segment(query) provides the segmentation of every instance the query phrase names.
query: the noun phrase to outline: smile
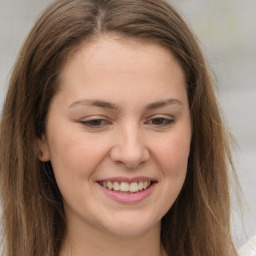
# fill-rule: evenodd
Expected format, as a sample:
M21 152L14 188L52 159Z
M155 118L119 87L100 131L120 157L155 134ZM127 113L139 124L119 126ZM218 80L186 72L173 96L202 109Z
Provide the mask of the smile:
M117 192L132 193L136 193L140 191L142 191L148 188L152 185L152 182L150 181L146 181L130 182L132 183L127 182L109 181L102 181L98 183L100 184L100 185L110 190L116 191Z
M101 180L99 180L95 183L98 184L98 188L108 197L120 203L126 204L130 204L137 203L144 200L151 195L155 188L158 182L157 180L148 177L144 177L139 177L130 178L122 177L116 177L108 178Z

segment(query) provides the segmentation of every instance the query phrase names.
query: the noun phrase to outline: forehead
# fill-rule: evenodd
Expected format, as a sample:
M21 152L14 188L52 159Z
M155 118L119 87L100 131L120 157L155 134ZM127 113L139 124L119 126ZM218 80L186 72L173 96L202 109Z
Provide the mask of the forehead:
M77 98L83 94L87 97L88 96L113 99L125 93L126 97L140 97L142 98L156 96L152 101L159 101L165 94L170 93L170 89L178 93L186 88L186 83L182 68L169 50L160 45L146 42L131 40L125 40L124 38L109 36L104 36L83 44L75 51L70 56L62 69L60 83L60 91L65 91Z
M133 39L129 39L113 35L105 35L83 43L71 53L66 62L61 73L61 79L67 79L71 72L80 67L84 71L88 71L97 68L102 71L111 70L114 72L119 72L119 74L132 72L136 71L137 66L137 72L147 71L150 69L154 69L157 67L167 66L174 62L180 71L176 75L184 75L182 69L178 62L169 49L159 44ZM145 69L138 69L142 67Z

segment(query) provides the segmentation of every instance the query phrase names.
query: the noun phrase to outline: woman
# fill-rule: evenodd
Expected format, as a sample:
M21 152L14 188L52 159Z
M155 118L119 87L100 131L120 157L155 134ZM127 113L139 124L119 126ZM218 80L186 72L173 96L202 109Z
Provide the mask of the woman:
M14 69L2 114L0 151L2 212L4 240L4 255L12 256L69 255L178 255L233 256L237 254L231 239L230 224L230 208L228 166L232 164L227 135L220 116L209 72L195 38L188 27L175 10L162 0L64 0L54 2L44 13L28 36Z

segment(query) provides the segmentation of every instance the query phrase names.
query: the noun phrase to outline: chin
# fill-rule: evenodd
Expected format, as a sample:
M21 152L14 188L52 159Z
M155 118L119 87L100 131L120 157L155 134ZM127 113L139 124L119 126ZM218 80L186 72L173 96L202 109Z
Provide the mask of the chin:
M149 231L159 229L160 231L161 221L156 222L150 221L147 222L142 218L136 220L132 218L130 218L126 220L123 219L119 221L116 220L115 223L108 223L108 224L105 228L110 232L115 235L122 237L122 236L127 237L139 236L149 232Z

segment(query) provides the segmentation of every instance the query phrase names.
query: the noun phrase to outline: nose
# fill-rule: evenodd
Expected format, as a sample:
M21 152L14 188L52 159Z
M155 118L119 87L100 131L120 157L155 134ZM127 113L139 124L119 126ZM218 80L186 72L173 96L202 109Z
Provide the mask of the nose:
M135 168L144 163L149 159L150 155L150 153L147 147L144 139L141 132L140 132L138 127L130 127L132 126L124 128L120 131L118 136L116 136L116 142L115 144L112 148L110 154L110 158L116 163L121 164L127 167L128 168Z

